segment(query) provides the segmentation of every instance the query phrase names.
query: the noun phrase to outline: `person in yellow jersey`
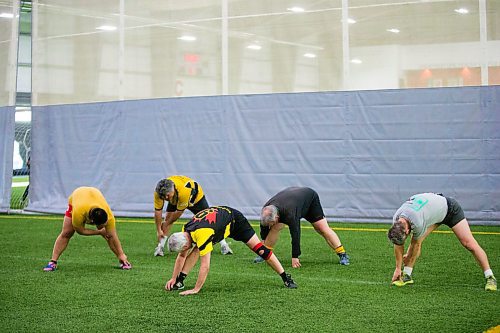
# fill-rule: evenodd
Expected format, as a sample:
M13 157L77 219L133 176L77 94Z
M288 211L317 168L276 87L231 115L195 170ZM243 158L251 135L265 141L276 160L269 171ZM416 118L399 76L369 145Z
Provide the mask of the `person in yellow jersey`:
M51 259L48 264L44 267L43 271L56 271L59 258L66 248L75 231L81 235L87 236L100 235L106 240L110 248L119 260L121 269L128 270L132 267L123 250L115 228L115 218L110 208L103 195L97 188L91 187L79 187L73 191L68 200L68 208L64 217L62 230L55 242ZM85 227L88 225L94 225L96 229Z
M157 239L158 243L153 255L157 256L164 256L164 247L168 237L171 225L182 216L184 210L189 209L194 215L209 207L201 185L189 177L181 175L174 175L164 179L160 180L157 184L154 194L154 207L155 211L154 215L157 234ZM221 249L221 253L225 255L233 253L225 239L220 240ZM163 214L164 202L168 202L165 218L162 224Z
M179 252L174 267L171 279L166 282L165 289L169 291L184 289L184 280L200 258L200 266L197 280L193 289L182 291L180 295L198 294L204 284L210 269L211 253L213 249L213 244L226 237L245 243L247 247L262 258L281 278L286 288L295 289L297 285L289 274L287 274L276 255L260 241L254 230L242 213L233 208L225 206L215 206L206 209L198 213L183 227L182 232L173 233L168 241L168 250L174 252Z

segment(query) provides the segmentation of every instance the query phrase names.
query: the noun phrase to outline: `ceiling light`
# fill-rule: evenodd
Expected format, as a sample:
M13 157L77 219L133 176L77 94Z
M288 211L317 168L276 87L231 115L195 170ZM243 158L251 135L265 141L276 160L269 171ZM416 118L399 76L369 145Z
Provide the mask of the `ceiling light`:
M361 64L362 62L363 61L357 58L354 58L353 60L352 58L350 62L354 64Z
M303 56L307 58L316 58L316 54L310 53L305 53Z
M353 24L357 22L355 19L350 18L349 17L347 21L349 24Z
M4 13L0 13L0 18L12 18L15 16L11 13L2 12Z
M388 32L391 32L396 34L400 32L400 30L395 28L390 28L392 29L387 29Z
M260 50L262 47L260 45L256 44L251 44L247 46L247 49L258 50Z
M118 28L116 26L104 25L102 26L100 26L96 28L97 30L108 31L114 31Z
M455 9L454 11L460 14L468 14L469 12L469 10L465 8L458 8L460 9Z
M292 12L297 13L304 12L304 8L295 6L293 7L287 8L287 10Z
M196 41L197 39L196 37L189 35L184 35L182 36L181 36L177 38L178 40L189 41Z

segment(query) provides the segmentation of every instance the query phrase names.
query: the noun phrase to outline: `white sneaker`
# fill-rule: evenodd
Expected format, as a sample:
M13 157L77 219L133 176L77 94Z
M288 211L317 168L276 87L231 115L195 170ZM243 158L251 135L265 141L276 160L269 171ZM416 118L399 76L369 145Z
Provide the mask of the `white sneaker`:
M164 255L164 248L160 245L159 245L155 248L154 255L155 256L159 256L163 257Z
M229 245L225 244L227 245L221 245L221 251L222 255L229 255L233 254L233 252L229 246Z

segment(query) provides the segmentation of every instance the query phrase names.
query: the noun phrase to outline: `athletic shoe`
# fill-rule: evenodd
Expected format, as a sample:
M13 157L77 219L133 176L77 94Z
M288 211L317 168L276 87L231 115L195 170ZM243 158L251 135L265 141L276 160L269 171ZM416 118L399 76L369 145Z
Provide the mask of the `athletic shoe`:
M162 256L163 258L164 254L164 249L160 244L155 248L154 255L155 256Z
M342 265L348 265L350 264L349 257L345 252L343 253L338 254L339 258L339 264Z
M253 262L256 263L261 263L265 261L262 257L258 256L254 258Z
M403 273L403 275L400 279L393 282L392 285L394 285L398 287L401 287L406 285L413 284L414 282L411 276L405 273Z
M487 276L486 281L485 290L488 291L497 291L497 283L496 278L492 275L488 277Z
M178 281L173 285L171 290L180 290L184 289L184 283L180 281Z
M221 245L221 251L222 255L229 255L233 254L233 252L229 246L230 245Z
M296 289L298 287L297 285L292 278L290 274L286 274L286 281L285 279L284 284L287 288L292 289Z
M129 262L124 262L120 264L120 269L125 270L129 270L133 267L132 266Z
M42 269L45 271L55 271L57 268L57 264L55 262L51 261Z

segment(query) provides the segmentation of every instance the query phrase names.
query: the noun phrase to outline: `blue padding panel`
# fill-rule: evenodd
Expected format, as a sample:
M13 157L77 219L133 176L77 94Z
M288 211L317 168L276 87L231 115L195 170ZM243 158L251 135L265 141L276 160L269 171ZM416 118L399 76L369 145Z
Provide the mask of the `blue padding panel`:
M233 206L252 218L258 216L261 206L273 195L286 186L308 186L317 190L326 214L332 220L357 221L388 221L403 201L413 194L421 192L440 192L456 198L462 205L469 221L500 225L500 86L431 89L198 97L55 106L35 107L33 111L32 162L38 166L31 171L31 210L63 213L68 196L75 187L83 185L97 186L102 190L117 215L153 216L153 189L159 178L174 174L185 174L199 181L205 190L209 203Z
M13 152L14 144L15 122L15 107L0 107L0 133L2 133L0 136L0 212L7 212L10 208L10 200L12 180L13 170Z

